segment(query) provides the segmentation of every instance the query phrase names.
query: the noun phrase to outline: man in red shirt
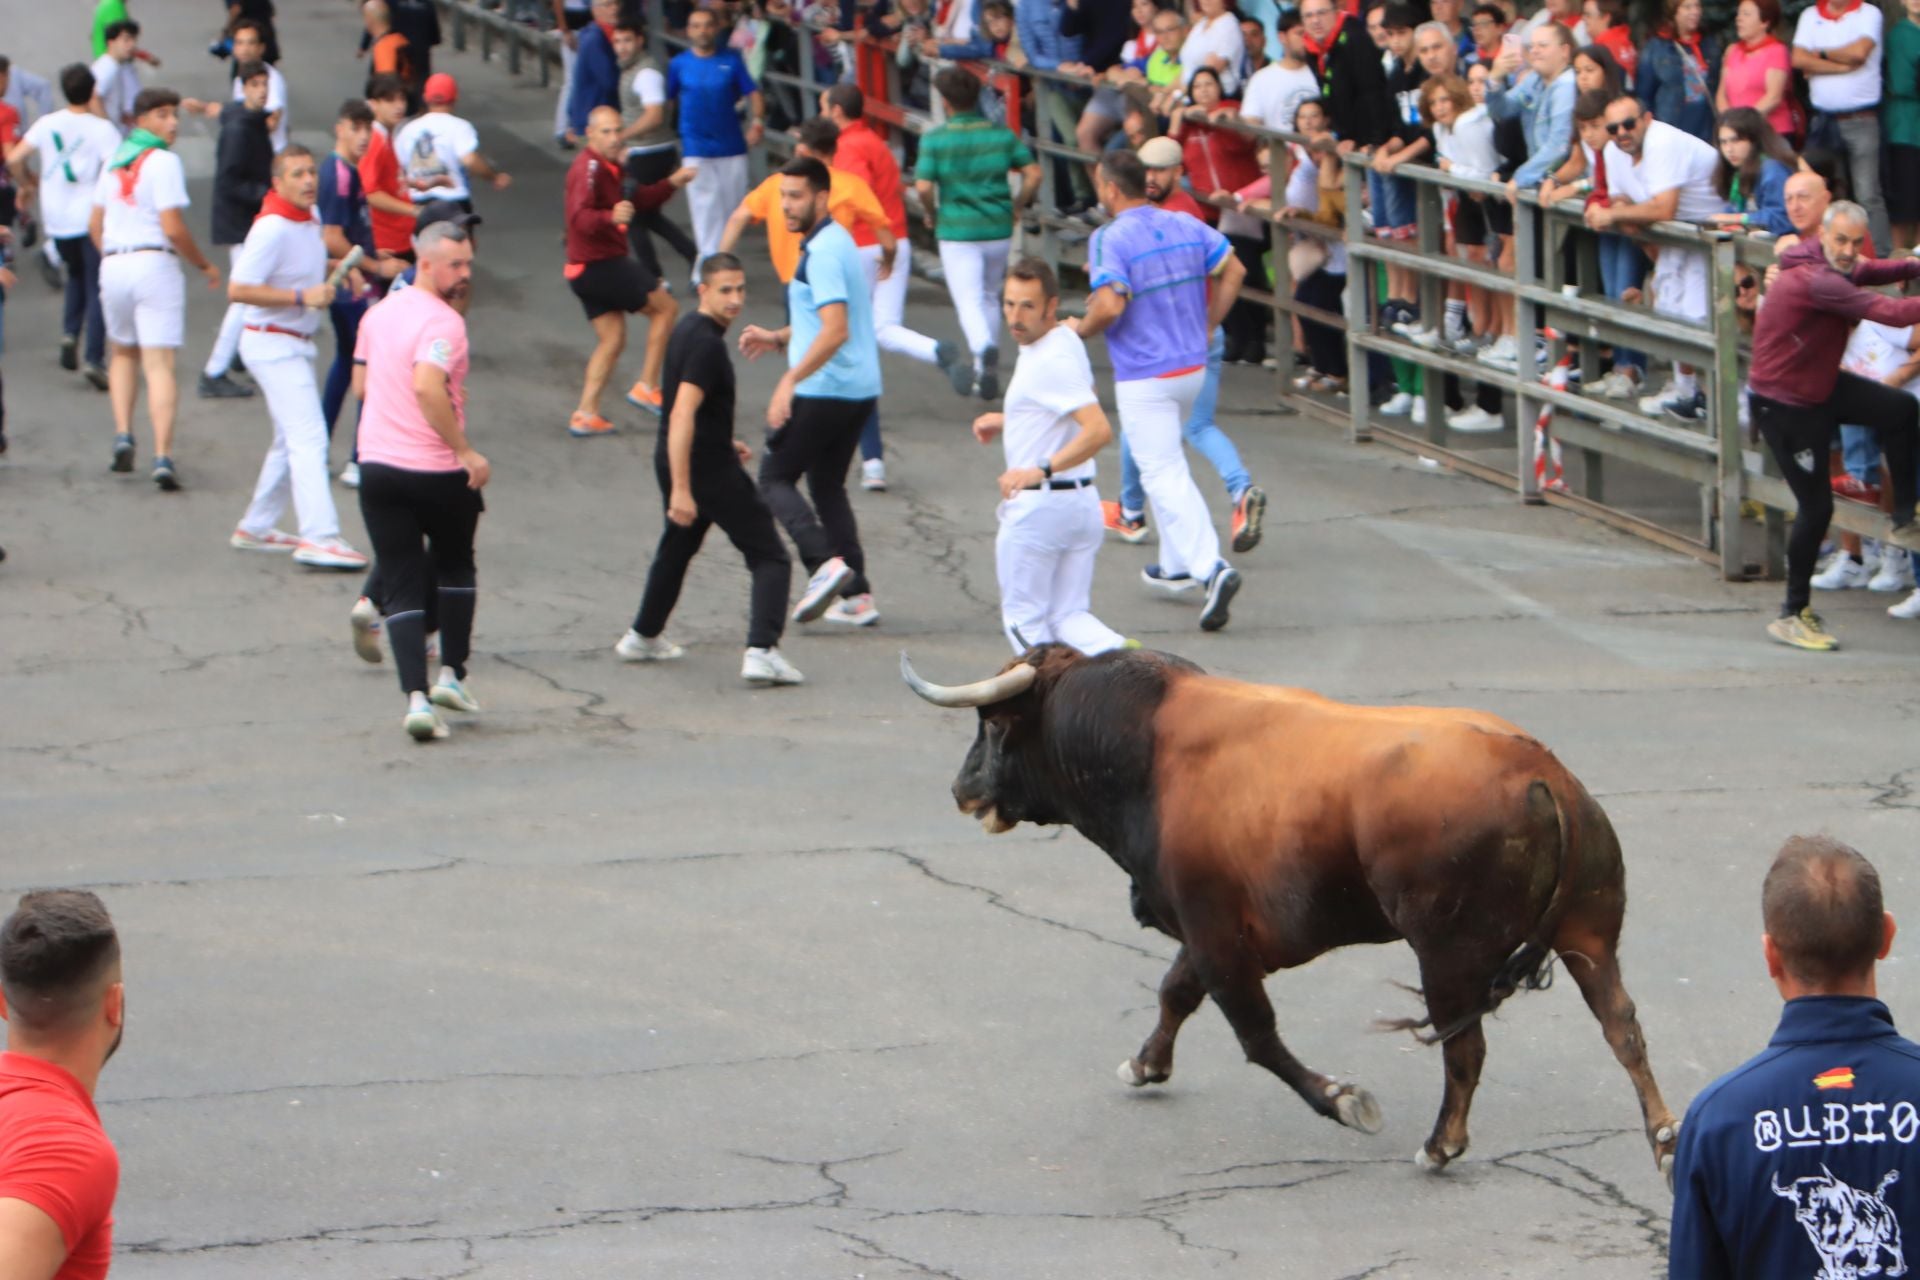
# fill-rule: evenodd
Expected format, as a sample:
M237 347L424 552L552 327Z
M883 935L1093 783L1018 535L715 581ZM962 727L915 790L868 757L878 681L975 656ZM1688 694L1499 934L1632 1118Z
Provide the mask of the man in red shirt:
M404 185L401 165L392 145L392 134L406 117L407 87L397 76L378 73L369 79L367 104L376 118L369 144L357 167L371 214L372 231L376 252L413 261L411 242L417 212Z
M664 180L625 191L623 121L618 108L596 107L587 118L586 144L565 176L566 279L581 302L598 341L587 365L581 398L567 429L574 438L606 435L615 429L599 412L600 400L626 342L627 314L644 311L650 323L640 382L629 401L658 415L659 399L640 400L639 390L658 388L665 351L678 307L659 275L646 273L632 253L627 232L637 213L660 207L697 175L697 168L683 167Z
M960 396L970 396L975 385L972 362L958 347L907 328L903 323L906 295L911 273L911 250L899 166L889 147L864 121L864 94L855 84L835 85L821 94L821 113L841 130L830 167L866 180L887 216L897 241L891 270L883 280L879 274L880 247L871 228L858 224L851 228L873 295L876 340L880 349L941 367ZM877 407L862 434L863 489L884 490L885 475Z
M0 927L0 1013L7 1021L7 1050L0 1054L0 1275L33 1280L105 1280L111 1257L111 1214L120 1173L116 1151L102 1128L92 1100L101 1069L119 1046L124 1026L124 993L117 933L100 898L84 890L53 890L27 894Z

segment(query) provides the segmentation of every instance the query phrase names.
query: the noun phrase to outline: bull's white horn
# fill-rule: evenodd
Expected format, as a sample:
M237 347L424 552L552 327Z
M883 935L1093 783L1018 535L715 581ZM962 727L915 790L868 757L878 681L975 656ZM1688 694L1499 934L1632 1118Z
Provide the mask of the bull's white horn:
M980 707L1015 697L1029 689L1037 677L1037 669L1024 662L988 679L961 686L946 686L933 684L919 677L912 667L907 654L903 651L901 655L901 671L903 679L910 689L924 700L937 706L952 708Z

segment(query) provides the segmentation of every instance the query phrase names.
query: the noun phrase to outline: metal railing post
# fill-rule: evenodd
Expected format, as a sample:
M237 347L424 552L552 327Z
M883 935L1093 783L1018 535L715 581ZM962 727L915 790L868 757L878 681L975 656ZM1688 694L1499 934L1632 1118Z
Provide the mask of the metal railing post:
M1033 103L1036 138L1048 137L1053 121L1054 95L1060 91L1048 77L1034 77L1033 82ZM1059 208L1056 174L1063 162L1059 156L1044 154L1036 158L1042 158L1042 175L1041 198L1050 212ZM1058 278L1060 263L1060 244L1057 230L1049 219L1040 219L1040 256ZM1078 163L1067 159L1066 164Z
M1444 193L1436 184L1421 182L1415 184L1417 196L1417 244L1424 257L1444 257ZM1421 393L1424 405L1426 439L1435 444L1444 444L1446 436L1445 374L1430 367L1421 368ZM1420 279L1420 305L1423 324L1432 328L1442 323L1448 286L1444 279L1436 275L1422 275Z
M1277 201L1270 199L1267 226L1272 293L1273 340L1270 348L1275 362L1275 396L1285 396L1294 368L1294 334L1290 304L1295 286L1292 276L1289 234L1279 225L1276 215L1285 205L1284 198ZM1284 192L1291 174L1292 153L1289 147L1277 139L1268 139L1268 173L1273 179L1269 187Z
M1545 502L1535 474L1536 442L1535 426L1542 404L1529 391L1538 384L1539 372L1535 340L1541 327L1542 311L1537 303L1524 295L1515 298L1515 334L1517 369L1516 410L1516 476L1519 495L1524 502L1535 504ZM1536 195L1530 193L1516 202L1514 209L1515 247L1515 280L1519 284L1539 285L1542 277L1537 267L1541 252L1541 230L1545 217Z
M1747 489L1738 410L1741 382L1739 362L1740 332L1735 304L1736 251L1731 235L1717 235L1711 247L1710 302L1715 344L1712 390L1709 396L1709 421L1719 448L1717 538L1708 541L1719 550L1722 578L1731 582L1746 577L1740 509Z
M1350 252L1348 281L1343 303L1347 323L1349 363L1349 439L1357 443L1371 440L1371 393L1368 352L1353 341L1353 337L1368 330L1373 281L1374 264L1363 256ZM1350 248L1365 241L1362 215L1365 187L1364 169L1355 157L1347 157L1342 173L1348 212L1345 229L1346 240Z

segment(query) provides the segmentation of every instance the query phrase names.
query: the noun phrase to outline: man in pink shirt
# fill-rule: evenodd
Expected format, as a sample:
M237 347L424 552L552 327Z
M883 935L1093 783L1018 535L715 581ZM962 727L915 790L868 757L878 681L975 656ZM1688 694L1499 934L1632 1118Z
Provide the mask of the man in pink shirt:
M413 287L391 294L368 312L360 327L355 358L363 368L363 407L358 436L361 510L376 556L372 594L379 599L402 688L410 703L403 727L418 742L449 736L435 707L474 713L480 709L464 688L475 604L474 538L491 467L465 436L465 380L470 362L464 316L470 301L473 249L466 227L445 222L429 225L413 239L418 269ZM426 639L437 621L443 666L432 687L428 687Z

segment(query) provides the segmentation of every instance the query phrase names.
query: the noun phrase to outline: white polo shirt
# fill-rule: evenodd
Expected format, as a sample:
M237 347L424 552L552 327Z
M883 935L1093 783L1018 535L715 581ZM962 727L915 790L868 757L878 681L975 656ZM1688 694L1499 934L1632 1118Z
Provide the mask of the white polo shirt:
M89 111L64 110L40 116L22 138L36 149L39 158L41 214L48 236L53 239L69 239L88 234L99 174L122 141L118 129Z
M142 86L137 72L132 62L120 63L109 54L103 54L91 64L91 68L95 81L96 91L108 119L123 136L132 128L127 122Z
M285 78L276 66L266 63L266 69L269 85L264 109L270 115L279 112L278 122L270 134L272 148L276 154L288 145L287 90ZM244 99L243 82L236 76L232 83L231 99L238 102Z
M1021 347L1015 372L1006 389L1003 405L1004 423L1002 441L1008 468L1037 467L1061 450L1079 431L1072 415L1098 399L1084 341L1066 325L1059 325L1034 344ZM1057 479L1074 479L1094 476L1096 468L1092 460L1054 474Z
M161 211L185 208L189 205L184 168L178 156L161 147L148 151L140 161L131 194L124 192L125 169L103 169L95 185L93 203L104 208L102 246L105 253L135 249L170 248L171 244L160 223Z
M1807 75L1809 97L1814 110L1832 113L1855 111L1877 106L1882 98L1883 15L1878 5L1862 0L1836 21L1823 16L1817 3L1801 12L1791 44L1814 53L1823 53L1869 37L1874 46L1862 66L1846 73Z
M1725 201L1714 191L1713 180L1720 157L1713 145L1665 122L1653 121L1647 127L1637 165L1611 141L1605 151L1610 192L1626 196L1633 203L1643 203L1656 195L1678 188L1679 194L1674 220L1700 223L1725 209Z
M471 123L450 113L428 112L403 126L392 142L404 175L409 184L409 196L416 205L437 200L464 200L470 198L470 187L463 158L478 150L477 132ZM428 189L420 189L411 185L414 180L433 180L438 184Z
M300 222L276 214L256 218L233 264L230 277L233 283L290 290L307 288L325 281L327 258L322 224L316 216ZM323 308L265 307L248 304L244 309L244 324L250 328L288 330L310 339L324 316ZM289 335L269 333L261 336L299 341Z

